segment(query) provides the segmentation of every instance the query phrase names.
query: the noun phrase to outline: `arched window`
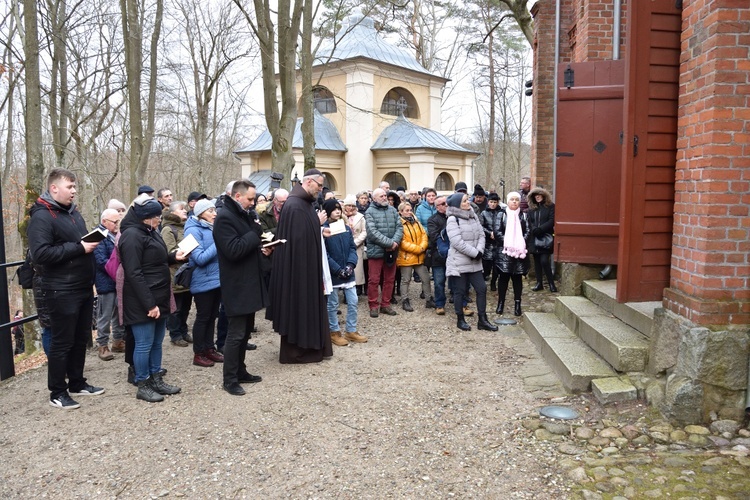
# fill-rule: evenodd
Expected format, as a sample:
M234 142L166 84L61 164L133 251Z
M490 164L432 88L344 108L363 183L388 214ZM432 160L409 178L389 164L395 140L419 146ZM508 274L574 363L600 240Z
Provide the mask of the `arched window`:
M435 184L435 189L438 191L453 191L454 187L454 181L452 177L447 173L443 172L437 178Z
M397 187L403 187L406 189L408 189L405 178L400 173L396 172L390 172L381 180L388 182L390 186L392 191L395 191Z
M329 173L323 173L324 180L323 183L324 187L328 188L330 190L335 192L337 188L337 184L334 177Z
M331 91L321 85L317 87L314 87L312 92L314 109L323 114L328 114L335 113L337 109L336 101ZM298 117L302 117L302 108L301 97L298 103Z
M415 97L407 90L400 87L395 87L386 93L381 104L381 113L394 116L402 115L407 118L419 119L419 110Z

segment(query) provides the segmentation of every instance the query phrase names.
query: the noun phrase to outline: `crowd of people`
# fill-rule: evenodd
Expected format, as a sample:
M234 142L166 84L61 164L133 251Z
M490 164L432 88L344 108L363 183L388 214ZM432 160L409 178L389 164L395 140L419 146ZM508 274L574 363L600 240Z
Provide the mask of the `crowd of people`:
M551 257L554 247L554 205L548 192L539 186L532 190L528 176L522 179L519 191L510 192L505 199L476 185L470 197L466 183L458 181L452 194L444 195L431 188L418 190L392 189L388 183L339 199L324 187L324 174L311 168L291 191L277 189L264 196L247 179L229 182L224 193L215 198L193 191L185 201L176 201L170 189L141 186L130 206L111 199L95 231L89 232L75 204L76 176L66 169L55 169L48 175L47 188L30 210L28 241L34 269L34 294L43 330L43 345L48 357L48 386L51 406L68 410L81 406L72 397L104 394L83 376L87 344L91 340L92 308L96 289L96 345L100 360L109 361L122 352L128 367L128 381L137 387L136 398L155 403L182 389L165 381L166 370L162 367L162 348L167 332L173 347L193 347L192 364L205 369L222 363L223 387L230 395L245 395L242 384L260 382L263 378L248 371L245 354L257 348L251 342L256 313L263 310L280 337L280 363L315 363L333 355L333 347L369 341L358 327L358 296L366 296L370 316L408 314L421 310L444 316L447 302L453 302L457 329L471 331L472 301L476 306L478 330L498 330L487 314L487 291L497 292L496 314L522 315L522 286L532 258L537 282L534 291L541 291L545 277L550 291L556 292ZM513 308L504 308L509 282L513 284ZM191 327L187 320L194 303L195 317Z

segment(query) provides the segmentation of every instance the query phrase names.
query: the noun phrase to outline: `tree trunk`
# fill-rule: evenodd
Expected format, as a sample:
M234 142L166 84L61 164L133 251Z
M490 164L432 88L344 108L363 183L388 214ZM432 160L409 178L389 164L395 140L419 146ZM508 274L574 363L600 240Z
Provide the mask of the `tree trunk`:
M312 90L312 44L313 22L312 2L308 1L304 3L302 36L302 47L300 52L301 66L301 97L303 116L303 122L301 128L303 139L303 147L304 167L303 172L316 167L315 152L314 121L314 100ZM290 178L285 175L286 180Z

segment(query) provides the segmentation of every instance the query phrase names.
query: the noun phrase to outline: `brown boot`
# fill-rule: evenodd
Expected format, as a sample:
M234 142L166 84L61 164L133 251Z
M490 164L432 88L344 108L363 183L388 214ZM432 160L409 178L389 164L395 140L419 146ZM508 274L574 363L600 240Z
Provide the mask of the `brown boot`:
M348 332L345 334L345 338L350 341L356 343L366 343L369 339L365 336L361 335L357 332Z
M124 353L125 351L125 341L123 340L113 340L112 345L111 352L116 353Z
M109 350L108 346L104 345L106 346L100 346L98 350L98 357L102 360L106 361L113 360L114 358L113 354Z
M348 345L348 341L343 337L340 331L331 331L330 334L332 343L338 346L346 346Z

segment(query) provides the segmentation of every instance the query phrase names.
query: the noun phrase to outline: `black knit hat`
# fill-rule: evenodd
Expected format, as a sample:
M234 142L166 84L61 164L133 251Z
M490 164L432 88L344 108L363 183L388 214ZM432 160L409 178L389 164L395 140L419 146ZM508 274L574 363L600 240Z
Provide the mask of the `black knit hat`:
M327 200L323 203L322 207L326 212L328 217L330 218L333 211L336 209L342 210L340 203L336 199L332 198L332 199Z
M139 220L144 220L158 216L162 215L163 206L157 201L153 199L151 199L142 204L134 203L132 207L136 216Z
M465 193L468 191L468 188L466 183L461 181L461 182L456 183L454 191L459 192L461 191Z
M474 187L474 196L486 196L486 193L482 186L480 184L476 184Z
M500 198L498 194L495 192L493 192L488 195L488 201L498 201L499 203Z

